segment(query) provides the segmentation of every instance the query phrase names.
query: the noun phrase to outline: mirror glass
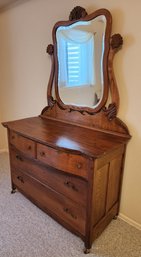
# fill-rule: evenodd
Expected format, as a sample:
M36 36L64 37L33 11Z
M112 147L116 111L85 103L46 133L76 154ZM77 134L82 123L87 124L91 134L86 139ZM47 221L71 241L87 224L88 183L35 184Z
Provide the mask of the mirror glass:
M67 105L72 105L76 106L85 107L95 108L100 102L103 96L104 82L103 62L104 50L105 39L106 23L106 19L104 15L100 15L92 20L86 21L78 21L70 25L66 26L59 26L56 31L57 48L58 68L58 90L59 96L62 102Z

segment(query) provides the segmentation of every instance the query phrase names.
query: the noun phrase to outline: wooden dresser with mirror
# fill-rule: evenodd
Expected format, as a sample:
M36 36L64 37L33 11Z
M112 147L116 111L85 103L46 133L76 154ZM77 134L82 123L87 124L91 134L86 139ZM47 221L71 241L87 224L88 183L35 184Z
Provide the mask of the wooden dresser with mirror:
M112 18L110 12L105 9L100 9L88 15L84 8L77 6L71 12L68 21L57 22L53 29L53 44L48 45L47 51L51 58L52 64L47 93L47 99L48 103L39 116L14 121L4 122L3 124L8 130L9 152L10 158L12 189L13 194L17 189L35 204L70 231L82 238L85 245L85 253L89 252L93 242L109 223L113 218L117 217L119 211L121 187L123 174L126 146L130 136L127 126L120 119L116 117L119 105L119 97L118 90L113 70L113 58L116 52L121 48L123 41L120 34L111 35Z

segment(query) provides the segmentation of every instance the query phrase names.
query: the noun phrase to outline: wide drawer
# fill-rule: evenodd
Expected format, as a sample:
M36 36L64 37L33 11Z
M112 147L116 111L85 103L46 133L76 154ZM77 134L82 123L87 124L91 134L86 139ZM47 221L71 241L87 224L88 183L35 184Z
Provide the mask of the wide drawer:
M88 159L84 158L83 156L67 153L63 151L54 149L41 144L37 144L37 159L44 163L45 163L55 168L80 176L86 178L88 178Z
M67 225L67 224L76 231L83 235L85 234L85 223L86 213L85 208L74 203L74 202L62 195L61 195L43 184L39 183L36 179L34 179L23 172L22 172L15 169L13 170L12 171L12 181L18 189L22 192L38 206L44 210L59 221L59 222Z
M11 148L10 151L12 169L13 167L19 170L23 170L31 176L48 185L58 192L61 193L67 197L80 204L84 206L86 206L87 193L87 182L80 178L73 175L70 175L66 173L57 170L46 165L47 166L39 165L38 163L23 156L17 151Z
M29 156L35 158L36 156L35 146L35 142L18 134L16 132L10 131L10 144L14 145L17 149Z

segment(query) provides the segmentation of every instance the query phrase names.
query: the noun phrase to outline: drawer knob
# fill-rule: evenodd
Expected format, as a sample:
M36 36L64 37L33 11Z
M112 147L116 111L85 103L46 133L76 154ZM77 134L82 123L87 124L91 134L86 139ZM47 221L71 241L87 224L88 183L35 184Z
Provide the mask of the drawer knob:
M24 183L23 177L21 176L17 176L17 179L22 183Z
M74 191L78 191L78 190L74 184L70 181L65 181L64 184L66 186L73 189Z
M45 156L45 152L41 151L43 152L40 152L40 156L44 157Z
M17 160L23 161L22 157L21 156L17 154L16 157Z
M74 219L77 219L77 216L72 213L69 209L70 208L64 208L64 212L65 212L69 215Z
M15 136L13 134L12 139L15 139Z
M28 150L32 150L30 149L32 148L30 144L28 147Z
M82 165L81 163L77 163L77 168L80 169L81 169Z

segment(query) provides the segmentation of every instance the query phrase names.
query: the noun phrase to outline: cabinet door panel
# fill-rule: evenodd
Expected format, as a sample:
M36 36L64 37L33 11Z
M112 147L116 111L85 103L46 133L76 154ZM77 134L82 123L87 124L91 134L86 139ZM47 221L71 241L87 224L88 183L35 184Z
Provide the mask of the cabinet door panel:
M118 200L120 187L121 171L122 155L120 156L118 156L110 162L109 173L108 189L107 194L107 200L106 211L110 210L110 209Z
M93 225L94 225L105 215L106 203L107 192L108 176L109 163L108 163L101 168L95 171L94 177L93 202Z

